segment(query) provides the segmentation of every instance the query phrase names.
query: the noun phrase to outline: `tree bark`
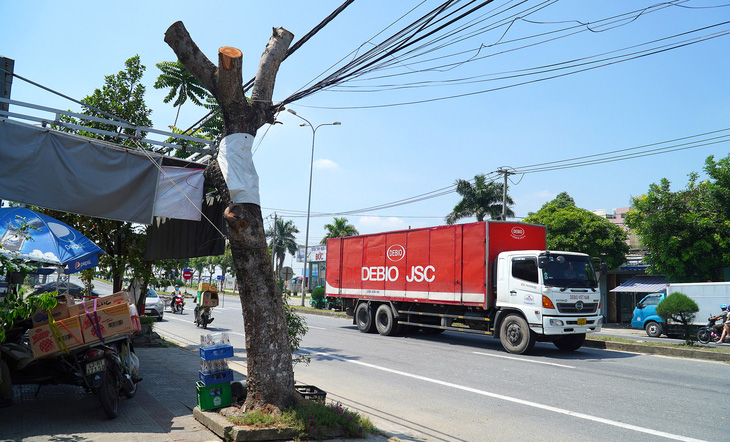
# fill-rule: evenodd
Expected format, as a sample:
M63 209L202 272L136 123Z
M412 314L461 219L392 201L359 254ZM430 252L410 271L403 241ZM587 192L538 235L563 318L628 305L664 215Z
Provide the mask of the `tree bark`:
M227 223L239 294L242 304L247 357L247 410L271 406L282 408L288 406L294 394L294 376L285 315L280 294L273 278L273 266L268 252L261 209L257 204L232 204L230 193L217 161L213 161L205 170L206 178L213 182L227 207L224 214ZM222 111L225 135L245 133L255 136L262 124L274 122L276 110L272 108L272 97L276 74L283 58L294 35L282 28L275 28L259 65L250 104L245 98L242 86L242 52L233 47L220 47L218 68L208 60L192 40L182 22L176 22L165 32L165 40L177 55L180 61L215 97Z

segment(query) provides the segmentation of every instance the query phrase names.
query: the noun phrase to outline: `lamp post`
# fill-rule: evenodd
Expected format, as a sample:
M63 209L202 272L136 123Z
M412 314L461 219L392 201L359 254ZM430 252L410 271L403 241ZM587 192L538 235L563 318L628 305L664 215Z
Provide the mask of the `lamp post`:
M307 217L305 234L304 265L302 285L302 293L301 306L305 305L306 290L307 282L307 270L308 248L308 241L310 217L312 185L313 167L313 161L314 155L316 130L322 126L335 125L341 125L341 122L337 121L330 123L326 123L315 126L308 120L303 117L298 115L294 110L288 108L287 111L306 122L299 125L303 127L309 126L312 130L312 140L311 155L310 168L309 185L308 200Z

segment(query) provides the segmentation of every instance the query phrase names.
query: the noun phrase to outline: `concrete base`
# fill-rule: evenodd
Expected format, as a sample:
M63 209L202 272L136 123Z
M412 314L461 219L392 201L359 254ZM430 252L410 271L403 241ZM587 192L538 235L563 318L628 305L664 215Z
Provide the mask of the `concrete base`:
M216 412L212 411L202 411L197 405L193 411L194 418L225 441L262 441L285 440L294 440L299 439L297 432L292 429L282 428L278 429L274 428L246 428L234 425L223 416ZM324 428L316 428L310 432L309 437L320 440L325 439L331 439L344 436L344 431L340 428Z

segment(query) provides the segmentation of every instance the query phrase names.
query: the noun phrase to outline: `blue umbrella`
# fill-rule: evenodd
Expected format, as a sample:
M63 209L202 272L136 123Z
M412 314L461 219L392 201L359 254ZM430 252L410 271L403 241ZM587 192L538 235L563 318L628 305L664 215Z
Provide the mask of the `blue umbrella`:
M105 252L75 229L53 218L23 207L0 208L0 254L10 257L67 267L65 273L72 273L96 266L98 262L98 255ZM23 224L30 227L24 232L22 230Z

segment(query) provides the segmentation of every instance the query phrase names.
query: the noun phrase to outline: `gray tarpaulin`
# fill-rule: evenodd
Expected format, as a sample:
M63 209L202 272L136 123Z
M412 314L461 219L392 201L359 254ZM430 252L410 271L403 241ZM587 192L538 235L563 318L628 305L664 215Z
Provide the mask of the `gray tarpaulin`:
M103 218L151 224L159 169L142 153L114 147L107 144L23 124L0 120L0 198L56 210Z

